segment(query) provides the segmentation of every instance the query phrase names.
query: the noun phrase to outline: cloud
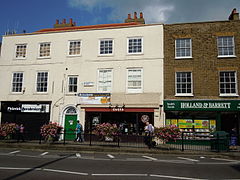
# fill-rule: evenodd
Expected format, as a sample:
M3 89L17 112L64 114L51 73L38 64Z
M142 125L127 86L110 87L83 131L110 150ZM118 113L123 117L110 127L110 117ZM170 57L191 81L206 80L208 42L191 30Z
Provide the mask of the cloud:
M93 13L100 12L101 10L105 10L105 8L108 8L108 12L106 12L110 14L108 16L109 20L116 21L123 21L123 19L127 18L127 14L135 12L142 12L144 13L144 17L147 23L165 22L169 16L168 15L170 12L174 10L174 6L168 3L167 5L166 0L69 0L69 5L74 8L78 8L87 10L88 12Z
M240 1L238 0L180 0L117 0L68 0L69 6L76 8L84 9L98 18L99 18L102 14L106 21L119 22L123 22L124 19L127 18L127 14L135 12L143 12L146 23L169 23L190 22L203 21L226 20L232 9L236 8L240 10Z

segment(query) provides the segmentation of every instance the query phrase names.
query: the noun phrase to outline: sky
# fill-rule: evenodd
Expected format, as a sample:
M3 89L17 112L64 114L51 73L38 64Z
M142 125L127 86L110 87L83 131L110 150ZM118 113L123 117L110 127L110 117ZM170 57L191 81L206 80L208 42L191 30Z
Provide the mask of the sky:
M239 13L240 11L240 0L0 0L0 36L5 34L6 31L15 31L21 34L24 30L28 33L47 28L52 28L58 18L61 21L65 18L68 22L71 17L78 27L79 26L100 24L123 23L129 13L133 15L134 11L138 13L143 12L146 24L155 23L163 23L167 24L206 21L227 20L233 8L236 8Z

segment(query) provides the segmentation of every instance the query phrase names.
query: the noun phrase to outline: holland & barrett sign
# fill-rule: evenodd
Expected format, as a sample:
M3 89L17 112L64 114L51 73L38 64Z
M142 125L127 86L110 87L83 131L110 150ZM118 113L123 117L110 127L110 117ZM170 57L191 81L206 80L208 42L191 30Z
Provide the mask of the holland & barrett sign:
M164 103L164 110L167 111L240 111L240 100L225 101L211 100L205 100L189 101L181 100L183 101L177 100L165 100Z

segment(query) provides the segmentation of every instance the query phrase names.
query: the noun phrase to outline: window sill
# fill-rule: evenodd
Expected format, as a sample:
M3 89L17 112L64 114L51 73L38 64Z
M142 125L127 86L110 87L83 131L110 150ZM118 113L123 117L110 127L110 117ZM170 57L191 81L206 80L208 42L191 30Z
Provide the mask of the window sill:
M38 57L36 58L40 60L45 59L51 59L51 57Z
M98 57L113 57L115 55L111 54L98 54Z
M227 56L217 56L217 58L221 59L221 58L225 59L226 58L234 58L238 57L234 55L231 55Z
M20 60L26 60L26 58L16 58L12 59L17 61Z
M188 56L184 57L175 57L176 60L180 60L183 59L181 60L188 59L193 59L193 57L191 56Z
M223 97L239 97L239 95L237 94L221 94L218 96Z
M34 95L48 95L48 92L35 92Z
M67 55L67 59L68 58L81 57L81 54L76 54L78 55Z
M175 94L175 97L193 97L195 95L191 94Z
M21 92L10 92L11 95L23 95L25 93Z
M136 56L144 55L144 53L140 52L142 53L127 53L127 56L131 56L138 55Z

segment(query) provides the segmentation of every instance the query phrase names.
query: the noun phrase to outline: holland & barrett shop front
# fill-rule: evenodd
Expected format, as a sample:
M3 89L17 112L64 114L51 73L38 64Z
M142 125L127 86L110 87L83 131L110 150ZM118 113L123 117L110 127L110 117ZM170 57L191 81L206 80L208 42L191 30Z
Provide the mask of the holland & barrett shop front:
M179 127L182 131L187 132L190 137L193 133L197 133L199 136L199 138L205 138L209 137L209 133L215 131L225 131L229 133L231 129L236 128L238 133L240 128L240 100L228 100L230 101L224 100L164 100L164 110L166 114L166 125L175 125Z

